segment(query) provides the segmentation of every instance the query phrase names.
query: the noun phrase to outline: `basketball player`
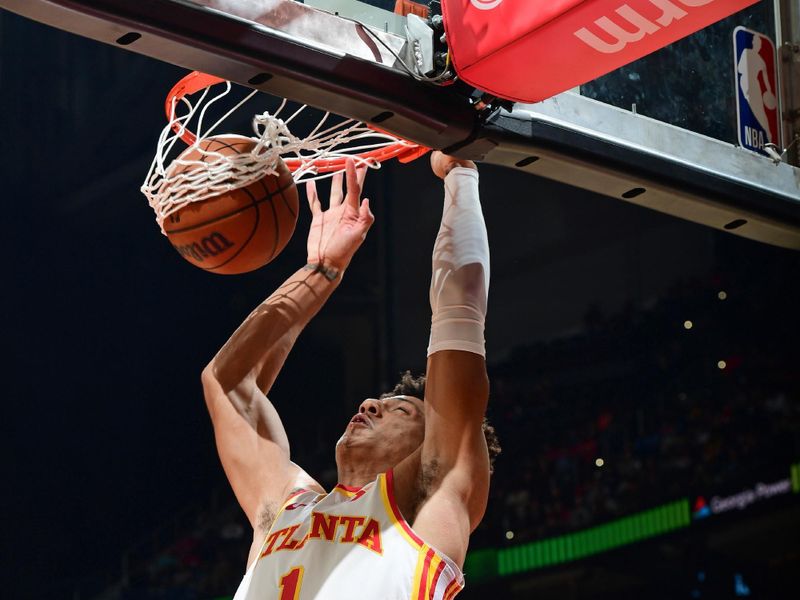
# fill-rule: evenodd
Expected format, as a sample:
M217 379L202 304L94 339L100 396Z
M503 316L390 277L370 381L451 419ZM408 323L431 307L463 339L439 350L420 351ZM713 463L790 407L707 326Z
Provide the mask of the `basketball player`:
M237 498L254 528L254 536L245 576L234 600L337 600L451 599L464 586L462 568L470 536L486 510L490 472L490 453L499 451L484 418L489 391L483 338L489 279L489 248L478 195L478 174L475 164L434 152L431 158L433 172L444 180L445 198L441 226L434 247L431 289L432 323L428 350L427 387L407 374L393 393L363 401L335 447L339 483L329 494L290 458L289 442L277 412L266 396L300 332L333 293L373 222L368 200L359 198L365 173L348 160L344 194L341 175L333 180L329 209L323 211L313 181L306 186L312 217L308 240L308 262L250 314L203 372L204 391L222 464Z

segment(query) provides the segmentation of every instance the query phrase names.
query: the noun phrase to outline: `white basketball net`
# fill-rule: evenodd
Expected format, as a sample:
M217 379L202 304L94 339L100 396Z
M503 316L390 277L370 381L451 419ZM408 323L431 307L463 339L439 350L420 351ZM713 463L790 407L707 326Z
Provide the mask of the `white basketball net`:
M231 82L224 82L225 89L205 102L211 88L206 88L195 102L184 96L179 102L173 99L169 121L159 136L156 154L141 189L156 214L156 218L163 234L165 218L193 202L199 202L248 185L269 174L275 174L278 157L292 164L294 181L331 177L335 172L320 172L317 165L322 160L351 157L359 164L379 169L380 161L363 158L358 154L402 143L413 149L415 144L372 129L363 123L350 119L330 125L337 117L326 111L311 133L302 139L293 135L288 125L309 107L303 105L285 118L281 118L281 112L289 112L285 99L273 113L266 111L253 117L252 125L255 136L224 135L228 139L250 140L255 144L251 151L240 154L224 154L202 148L200 144L211 136L218 126L259 91L253 91L204 131L203 127L207 109L231 92ZM176 157L184 153L182 136L189 130L190 125L198 136L191 148L198 159L187 160Z

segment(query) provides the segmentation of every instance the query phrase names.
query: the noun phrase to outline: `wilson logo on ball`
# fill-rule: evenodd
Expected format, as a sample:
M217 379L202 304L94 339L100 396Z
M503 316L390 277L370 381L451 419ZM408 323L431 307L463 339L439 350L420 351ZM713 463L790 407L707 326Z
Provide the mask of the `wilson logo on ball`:
M235 187L203 200L191 202L169 215L164 221L164 231L170 242L180 255L190 263L208 272L219 274L236 274L250 272L263 266L275 258L284 248L294 232L299 210L297 189L291 173L280 159L269 172L246 185ZM205 159L212 160L215 155L230 157L250 152L257 144L251 139L230 135L209 137L198 145L187 148L170 167L172 174L190 177L203 177L209 166Z
M177 245L173 247L185 258L191 258L202 263L205 258L214 257L231 248L235 245L218 232L214 232L210 236L202 238L199 242L195 242L188 245Z
M470 0L472 5L476 8L480 10L490 10L495 8L501 4L503 0Z

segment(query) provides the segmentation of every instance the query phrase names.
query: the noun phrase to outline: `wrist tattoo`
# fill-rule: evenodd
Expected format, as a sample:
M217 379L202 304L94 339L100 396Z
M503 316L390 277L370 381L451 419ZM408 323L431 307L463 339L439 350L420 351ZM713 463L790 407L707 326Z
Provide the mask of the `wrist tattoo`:
M328 268L321 264L311 263L307 263L304 267L304 269L322 274L324 277L330 281L333 281L339 277L340 272L337 270L332 268Z

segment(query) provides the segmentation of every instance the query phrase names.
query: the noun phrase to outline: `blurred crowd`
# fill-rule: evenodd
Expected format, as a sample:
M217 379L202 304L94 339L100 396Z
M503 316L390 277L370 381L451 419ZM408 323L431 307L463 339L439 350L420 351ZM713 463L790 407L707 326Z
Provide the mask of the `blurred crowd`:
M231 504L220 510L205 507L194 514L190 525L176 535L173 540L159 548L157 543L139 549L128 557L127 573L120 586L108 591L106 597L122 600L209 600L217 598L231 598L243 575L252 538L252 530L244 515L237 505Z
M746 293L711 277L704 281L682 281L650 305L628 308L606 318L599 306L588 310L581 333L517 349L504 361L489 368L492 385L489 416L500 437L504 453L498 458L486 517L474 535L471 548L498 546L559 535L744 479L766 464L788 465L800 455L800 397L792 333L778 331L783 307L771 294ZM198 514L194 527L157 552L132 559L126 583L116 594L125 600L187 600L230 597L241 579L252 532L237 506ZM331 473L331 465L312 465L311 472Z
M745 330L753 325L752 310L769 311L769 306L754 307L712 284L682 282L647 310L630 308L608 320L595 308L587 316L584 334L519 350L493 373L492 415L505 447L493 481L489 513L476 534L475 543L495 546L567 533L678 499L752 481L764 472L764 465L776 465L788 472L789 464L800 455L800 398L794 348L775 343L775 335Z

